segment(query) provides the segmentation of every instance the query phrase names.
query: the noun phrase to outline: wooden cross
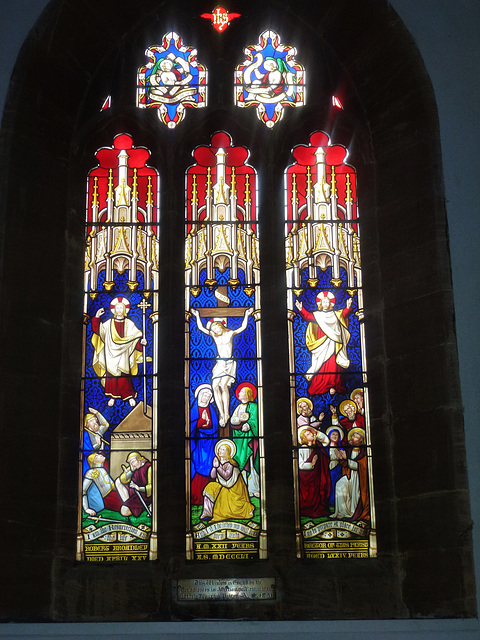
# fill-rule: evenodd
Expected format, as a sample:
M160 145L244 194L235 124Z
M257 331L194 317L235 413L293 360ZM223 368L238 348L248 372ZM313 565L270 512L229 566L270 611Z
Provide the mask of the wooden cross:
M223 285L222 286L218 286L215 292L218 302L218 307L207 307L197 308L201 317L203 318L218 317L222 318L237 317L243 317L246 310L250 307L229 307L230 301L228 297L228 287Z

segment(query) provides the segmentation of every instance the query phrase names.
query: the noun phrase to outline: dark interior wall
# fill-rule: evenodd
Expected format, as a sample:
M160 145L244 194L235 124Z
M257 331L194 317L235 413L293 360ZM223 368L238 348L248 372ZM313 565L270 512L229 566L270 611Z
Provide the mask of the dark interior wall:
M286 13L281 24L302 43L313 38L334 76L322 78L322 91L345 78L354 108L338 125L335 141L352 145L352 162L359 168L367 326L379 546L378 560L313 563L295 560L287 398L286 357L283 299L281 227L274 212L265 219L264 236L272 240L262 246L264 293L265 373L275 371L271 385L266 385L265 409L270 546L268 562L202 567L202 576L276 576L280 597L275 604L242 606L241 615L259 619L372 618L473 615L475 610L465 464L437 120L433 94L419 54L397 17L380 2L303 3L301 10L270 2L263 17ZM272 177L263 194L263 211L282 211L280 188L272 182L277 169L285 166L290 145L306 141L309 132L329 121L324 107L313 126L314 105L306 116L286 114L291 127L256 139L225 104L210 115L189 114L177 139L167 135L147 113L130 108L118 109L105 121L88 102L103 95L105 78L110 77L114 96L120 99L131 89L117 80L145 43L174 27L191 43L197 29L210 44L207 56L229 55L228 44L216 50L209 25L196 21L189 31L171 23L193 13L186 3L170 14L167 5L144 1L115 13L114 3L52 2L21 53L6 109L3 132L5 237L2 335L4 345L2 373L4 452L9 458L15 450L14 492L8 492L2 514L12 539L3 566L15 577L4 604L4 615L19 620L45 620L237 618L241 611L234 605L178 605L171 599L171 579L199 576L199 567L183 561L183 480L173 461L181 459L183 446L176 434L183 426L181 350L168 346L162 358L165 373L170 362L181 378L166 379L161 408L169 418L160 443L165 465L159 488L168 514L161 532L163 555L157 565L129 567L89 567L72 563L75 538L79 376L82 240L84 178L97 147L109 143L119 128L135 133L134 140L151 148L156 166L168 173L173 161L187 167L191 147L207 140L221 121L239 143L252 147L252 160ZM163 196L165 235L177 232L178 244L164 242L164 284L171 287L172 299L162 315L162 327L170 345L183 345L183 335L175 318L182 316L182 270L183 205L174 198L183 179L177 177ZM245 35L251 33L254 3L244 2ZM315 67L315 48L303 58Z

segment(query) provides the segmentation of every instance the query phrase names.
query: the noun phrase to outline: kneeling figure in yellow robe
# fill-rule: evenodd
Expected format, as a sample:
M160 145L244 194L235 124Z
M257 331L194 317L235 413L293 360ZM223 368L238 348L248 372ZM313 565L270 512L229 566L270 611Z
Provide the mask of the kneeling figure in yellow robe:
M235 445L232 440L224 439L218 442L215 447L215 455L210 475L213 481L208 483L203 491L204 502L203 509L200 519L209 520L213 522L234 519L249 519L253 517L254 507L250 501L247 488L237 464L233 457L235 453Z

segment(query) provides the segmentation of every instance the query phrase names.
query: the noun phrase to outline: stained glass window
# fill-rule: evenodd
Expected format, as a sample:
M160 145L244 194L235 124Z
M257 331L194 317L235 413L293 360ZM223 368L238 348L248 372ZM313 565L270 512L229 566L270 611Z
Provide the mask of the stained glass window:
M159 180L156 170L146 165L150 153L144 148L134 147L130 135L122 134L115 137L113 146L102 148L95 154L99 164L89 172L87 188L86 242L84 276L84 339L79 483L81 496L77 559L90 561L136 561L156 558L156 515L155 482L156 467L158 328L158 198Z
M316 558L365 557L376 555L376 546L369 419L359 225L355 169L346 163L347 151L343 146L332 144L326 133L319 132L312 134L308 145L299 145L293 149L294 163L286 169L286 270L287 274L292 421L296 507L297 552L300 557Z
M265 494L259 243L256 170L248 164L249 150L234 144L229 133L217 131L208 145L196 146L185 179L185 396L186 558L198 561L267 558L267 536ZM293 150L294 162L285 172L286 208L286 256L295 505L298 557L362 557L376 554L359 234L355 169L346 163L347 150L319 131ZM155 497L158 367L158 173L148 165L149 151L133 146L132 138L124 133L96 153L98 164L88 176L85 267L84 350L82 397L82 444L79 479L81 494L77 558L91 561L155 559L157 506ZM235 69L236 106L255 106L259 120L270 129L282 118L284 107L304 105L304 70L293 47L281 44L278 34L269 29L260 35L258 44L245 48L246 60ZM196 50L183 45L181 37L173 31L163 35L162 45L146 49L151 61L138 71L137 106L157 108L160 119L172 130L183 118L186 107L206 106L206 68L198 62Z
M304 78L305 74L304 67L295 59L296 49L290 46L281 44L279 35L275 31L267 30L260 35L258 44L245 47L246 59L236 68L235 77L235 104L240 107L256 106L257 116L268 128L272 128L283 117L284 106L297 107L304 106Z
M152 45L144 53L150 60L146 65L139 68L137 79L137 105L141 108L158 108L158 117L170 128L174 128L184 119L186 107L197 108L205 107L207 100L207 69L197 61L197 50L189 46L183 45L181 36L174 32L169 32L163 36L162 46Z
M248 152L244 147L233 146L229 134L218 132L212 136L211 145L197 147L194 152L195 164L188 169L186 176L186 242L185 265L186 355L185 378L186 387L187 515L187 558L201 560L266 558L266 535L260 320L260 288L257 213L256 172L247 164Z

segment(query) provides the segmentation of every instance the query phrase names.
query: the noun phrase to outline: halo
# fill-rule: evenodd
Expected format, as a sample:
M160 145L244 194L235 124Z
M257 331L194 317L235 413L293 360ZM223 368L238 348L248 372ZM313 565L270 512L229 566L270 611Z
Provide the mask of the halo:
M227 328L227 323L226 318L214 317L216 318L211 318L207 321L206 325L206 329L210 331L212 324L217 322L223 325L224 328Z
M232 458L235 456L237 447L235 443L231 440L227 438L220 440L215 444L215 453L218 457L218 448L222 445L226 444L230 447L231 451L230 457Z
M306 402L312 411L313 409L313 404L311 400L309 398L305 397L302 397L298 399L296 403L296 410L298 414L299 412L299 403L302 402Z
M357 393L362 395L362 398L364 398L364 389L362 388L357 388L353 390L350 395L350 399L354 402L353 397Z
M346 400L342 401L339 406L339 409L342 414L346 416L347 415L344 410L345 406L349 405L352 406L356 414L358 408L355 402L351 401L353 400Z
M257 396L257 390L254 384L249 382L243 382L238 385L235 391L235 396L236 394L237 399L239 399L239 393L241 389L246 387L251 389L253 396L253 400L255 400Z
M342 428L338 426L332 426L326 430L326 434L329 438L330 437L330 433L335 430L339 432L340 436L340 440L341 442L344 438L345 437L344 432Z
M316 300L317 302L323 299L324 298L328 298L332 307L335 303L336 301L335 295L332 293L328 291L321 291L323 292L319 292L316 296Z
M110 309L113 314L114 312L115 306L120 303L124 304L125 310L125 314L127 315L130 310L130 303L128 299L122 296L118 296L111 300L110 305Z
M197 398L200 392L205 389L208 389L212 395L210 402L211 404L213 401L213 393L211 385L207 383L203 383L198 386L195 390L194 394L195 398Z
M355 427L348 432L348 436L349 440L352 434L353 435L355 433L359 433L363 438L363 443L365 446L366 442L366 434L365 430L359 427Z
M301 437L304 431L309 430L311 430L315 432L315 439L318 432L315 428L309 425L306 425L299 428L298 431L297 437L300 444L304 444L301 441Z

